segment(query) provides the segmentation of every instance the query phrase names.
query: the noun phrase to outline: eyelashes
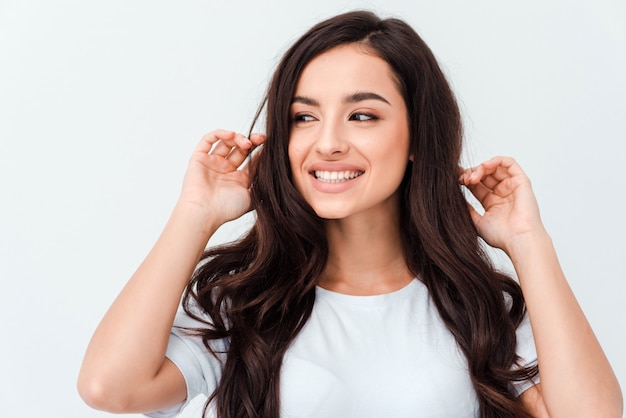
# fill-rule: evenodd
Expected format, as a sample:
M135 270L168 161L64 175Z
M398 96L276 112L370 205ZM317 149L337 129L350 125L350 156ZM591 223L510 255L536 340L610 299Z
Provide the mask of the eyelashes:
M293 116L292 120L296 123L302 123L311 122L315 120L315 117L311 116L313 115L305 114L297 114Z
M377 116L370 113L357 112L350 115L350 116L349 120L358 121L371 121L378 120Z
M379 119L379 117L371 113L359 112L355 112L349 116L348 120L350 121L363 122L374 121ZM317 121L316 117L306 113L295 114L292 118L293 123L305 123Z

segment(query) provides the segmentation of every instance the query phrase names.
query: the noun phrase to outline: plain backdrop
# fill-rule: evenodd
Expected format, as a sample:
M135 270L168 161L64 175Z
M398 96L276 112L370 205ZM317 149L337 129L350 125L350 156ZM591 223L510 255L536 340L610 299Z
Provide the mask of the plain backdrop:
M622 384L626 386L626 368L624 327L626 236L623 160L626 149L626 4L623 0L565 1L311 1L138 1L0 0L0 417L108 417L83 405L75 389L76 376L89 338L111 302L157 238L177 198L188 157L203 133L221 127L246 132L275 64L290 43L314 23L339 12L362 8L405 19L419 32L437 55L457 94L465 119L467 146L464 162L473 165L496 154L514 155L532 178L545 222L557 246L564 270ZM222 227L213 242L235 238L249 225L249 218Z

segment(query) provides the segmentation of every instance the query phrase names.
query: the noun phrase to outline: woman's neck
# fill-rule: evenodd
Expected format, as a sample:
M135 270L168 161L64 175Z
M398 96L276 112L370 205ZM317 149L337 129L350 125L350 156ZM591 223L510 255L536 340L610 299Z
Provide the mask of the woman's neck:
M329 248L329 258L325 269L320 278L319 285L325 289L342 293L356 295L373 295L393 292L407 285L414 277L407 267L402 246L398 213L385 213L354 215L346 219L336 220L327 220L326 226Z

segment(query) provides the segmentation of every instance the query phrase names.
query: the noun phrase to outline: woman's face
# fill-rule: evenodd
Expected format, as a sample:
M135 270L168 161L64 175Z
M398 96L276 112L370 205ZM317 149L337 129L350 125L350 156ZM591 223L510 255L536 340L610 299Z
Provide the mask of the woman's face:
M348 44L329 50L309 62L300 76L291 105L291 129L289 147L289 157L295 186L320 217L328 219L342 219L357 214L371 214L375 211L381 211L385 214L395 211L398 204L397 191L403 177L409 158L409 132L406 106L396 83L391 69L385 61L357 44Z

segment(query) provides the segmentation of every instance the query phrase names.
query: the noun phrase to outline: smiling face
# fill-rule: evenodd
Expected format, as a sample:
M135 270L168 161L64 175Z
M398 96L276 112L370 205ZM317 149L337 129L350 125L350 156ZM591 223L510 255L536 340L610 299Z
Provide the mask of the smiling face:
M398 188L402 180L409 158L409 132L406 106L391 69L385 61L358 44L348 44L331 49L312 60L304 69L297 84L291 107L291 127L289 147L289 156L294 182L299 191L320 217L328 219L343 219L356 214L371 214L375 211L385 214L396 213L398 205Z

